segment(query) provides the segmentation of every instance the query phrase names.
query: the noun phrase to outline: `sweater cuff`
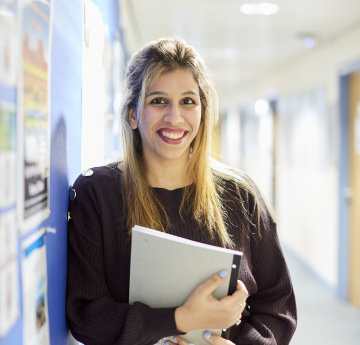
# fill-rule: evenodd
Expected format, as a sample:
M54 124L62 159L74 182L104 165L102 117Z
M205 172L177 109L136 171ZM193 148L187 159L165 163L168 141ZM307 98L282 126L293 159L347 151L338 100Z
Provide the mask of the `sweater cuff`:
M175 309L178 307L172 307L170 308L146 308L146 309L143 315L142 322L143 322L142 327L144 334L151 334L151 337L159 339L170 336L180 335L185 333L180 332L176 327L175 316Z

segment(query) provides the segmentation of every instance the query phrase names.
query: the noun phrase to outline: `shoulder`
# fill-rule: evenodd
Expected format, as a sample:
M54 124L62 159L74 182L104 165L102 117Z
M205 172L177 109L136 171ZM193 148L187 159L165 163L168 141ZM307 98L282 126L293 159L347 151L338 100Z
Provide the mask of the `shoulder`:
M110 193L114 193L116 191L121 191L122 189L123 173L118 167L116 163L103 166L95 167L88 169L84 170L77 178L74 183L70 188L70 200L72 195L72 194L77 195L77 201L82 196L88 199L95 198L97 199L102 196L106 198Z
M98 247L101 242L101 233L108 233L115 227L113 222L114 216L121 210L122 204L121 181L122 172L113 165L108 165L88 169L82 172L71 187L69 193L68 222L71 236L80 236L81 240L89 242Z
M95 167L84 170L77 178L74 183L74 187L80 187L86 185L92 185L96 187L97 185L110 184L118 183L123 177L122 171L118 168L116 163L107 165Z

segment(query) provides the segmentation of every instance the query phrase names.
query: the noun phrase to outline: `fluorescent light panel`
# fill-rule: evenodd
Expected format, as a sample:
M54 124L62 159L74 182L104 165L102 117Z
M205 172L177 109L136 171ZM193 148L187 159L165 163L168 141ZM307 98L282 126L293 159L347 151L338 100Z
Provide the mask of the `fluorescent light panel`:
M252 15L272 15L276 14L279 10L279 6L277 4L266 2L263 2L259 3L245 3L240 6L240 10L243 14Z

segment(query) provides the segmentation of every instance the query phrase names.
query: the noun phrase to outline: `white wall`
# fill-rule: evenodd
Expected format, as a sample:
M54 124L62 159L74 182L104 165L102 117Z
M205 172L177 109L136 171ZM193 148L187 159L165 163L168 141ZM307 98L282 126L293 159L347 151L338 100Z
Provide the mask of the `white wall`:
M241 154L239 150L240 146L240 139L239 134L241 126L240 122L240 118L237 113L236 109L229 109L225 117L223 117L221 125L222 129L221 136L222 146L221 159L224 163L236 168L240 168L240 162Z

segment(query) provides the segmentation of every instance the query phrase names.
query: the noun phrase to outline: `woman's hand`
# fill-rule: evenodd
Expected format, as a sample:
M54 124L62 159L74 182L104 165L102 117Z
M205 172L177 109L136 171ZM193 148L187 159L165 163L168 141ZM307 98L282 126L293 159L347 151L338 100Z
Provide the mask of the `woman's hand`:
M204 333L204 337L210 344L215 345L236 345L231 341L223 338L215 334L213 334L209 331L205 331ZM167 340L166 345L177 345L175 344L182 345L189 345L185 340L178 336L177 337L173 337L173 339L171 340Z
M213 334L209 331L205 331L204 333L204 337L210 344L215 345L235 345L232 341L225 339L218 335L214 334Z
M175 336L177 337L173 337L171 340L167 340L165 343L165 345L189 345L185 340L178 336Z
M246 305L246 299L248 296L248 292L245 286L241 281L237 281L237 286L236 290L232 295L226 296L218 300L211 294L224 282L227 272L224 270L214 275L195 289L182 306L175 309L175 319L178 330L185 333L195 329L225 329L235 324L241 319L241 315Z

